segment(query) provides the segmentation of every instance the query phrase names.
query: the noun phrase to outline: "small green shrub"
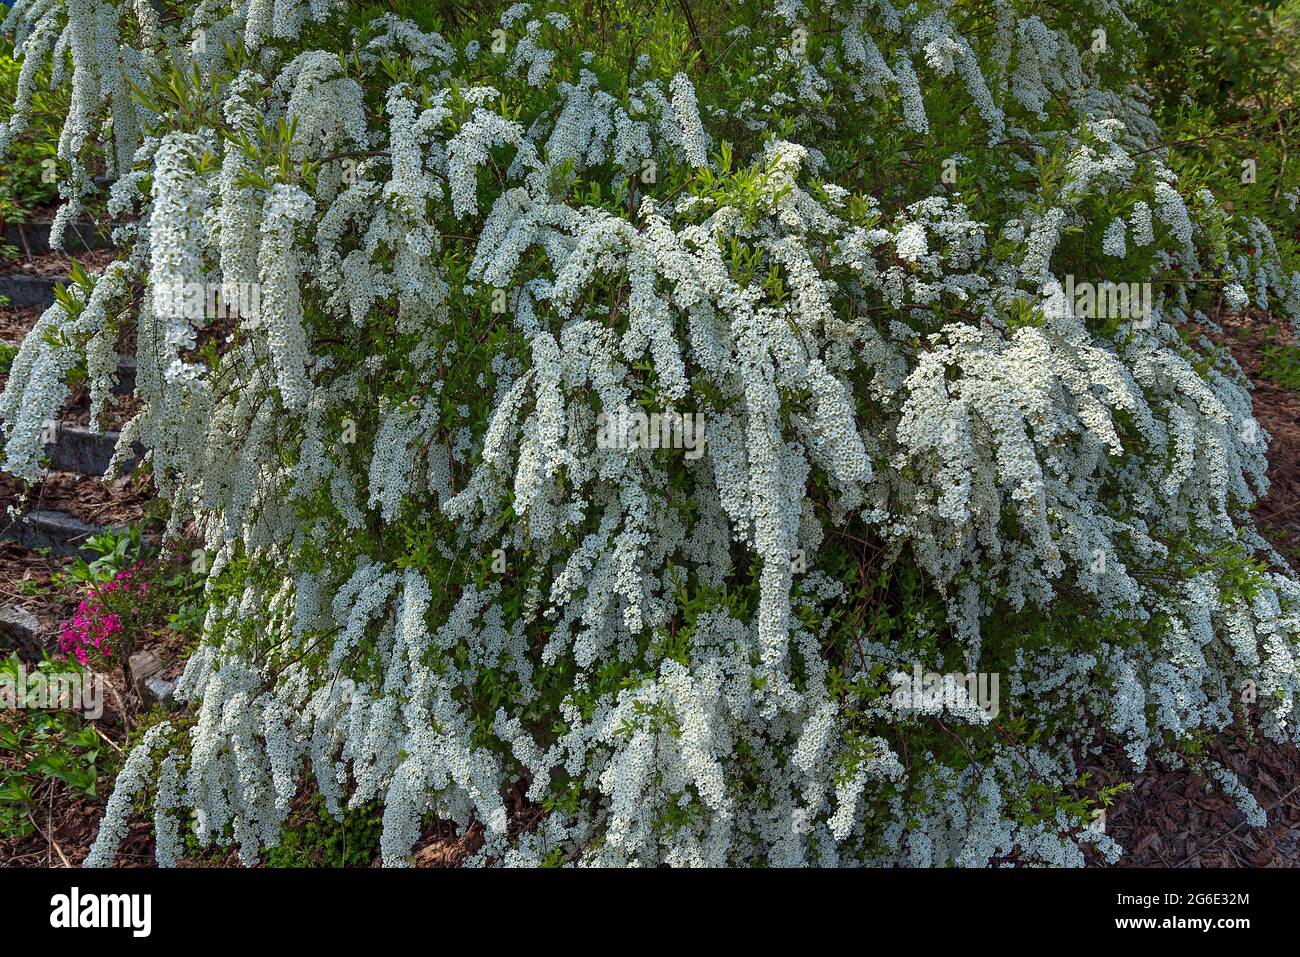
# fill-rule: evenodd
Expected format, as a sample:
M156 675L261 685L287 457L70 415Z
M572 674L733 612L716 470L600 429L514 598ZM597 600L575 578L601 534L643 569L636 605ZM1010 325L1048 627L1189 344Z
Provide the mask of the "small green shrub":
M1300 392L1300 345L1274 343L1264 346L1263 351L1265 358L1260 368L1260 376L1294 391Z
M48 680L56 675L76 675L84 680L89 673L72 662L45 659L32 669L15 654L0 661L0 716L0 837L28 836L34 829L32 816L42 796L42 786L55 781L68 794L98 797L100 740L95 728L75 712L31 707L17 701L33 671Z
M341 819L334 818L327 812L324 800L318 795L313 795L305 819L296 825L291 824L283 833L280 844L265 851L265 861L268 866L278 868L369 867L379 855L382 809L373 803L358 808L345 810Z
M40 70L35 83L37 91L33 98L32 121L28 130L14 141L11 154L0 166L0 221L22 222L28 219L33 210L54 204L58 198L57 186L60 168L56 152L60 129L69 104L68 93L63 87L49 88L49 71ZM12 56L12 41L0 37L0 121L8 121L8 105L14 102L21 65Z

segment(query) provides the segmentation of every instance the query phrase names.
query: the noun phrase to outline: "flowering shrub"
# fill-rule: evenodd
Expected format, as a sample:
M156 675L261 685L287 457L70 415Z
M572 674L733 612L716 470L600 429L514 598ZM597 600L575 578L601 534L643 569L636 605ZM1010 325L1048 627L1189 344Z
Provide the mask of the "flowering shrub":
M142 542L140 528L133 528L121 535L108 531L89 538L84 547L97 556L91 561L79 558L67 567L63 577L82 593L73 617L64 623L59 639L59 650L84 665L118 666L128 687L132 684L129 657L151 638L166 642L174 638L184 639L196 637L202 625L201 580L188 571L202 560L185 554L182 546L160 552Z
M1139 769L1151 758L1203 762L1189 743L1248 716L1272 739L1296 741L1300 585L1252 525L1248 509L1265 488L1265 444L1241 370L1197 330L1219 298L1300 319L1300 287L1262 221L1234 218L1207 189L1186 195L1167 165L1132 65L1139 38L1121 3L716 4L685 19L676 5L617 3L577 18L561 3L520 4L476 16L416 3L383 14L328 0L149 3L19 0L11 17L27 62L70 54L72 103L61 141L65 222L95 188L88 169L102 159L117 176L108 202L126 255L45 314L15 360L0 406L6 470L36 475L41 425L65 399L65 376L84 353L93 398L109 395L119 334L137 333L139 411L121 441L143 443L174 534L194 522L208 550L204 635L178 690L195 708L192 726L154 726L125 762L88 864L110 864L137 795L154 794L160 863L174 863L190 808L199 841L234 842L250 864L277 841L306 767L331 814L381 800L384 862L406 864L430 815L484 831L474 864L1081 864L1085 844L1118 854L1072 793L1081 759L1116 738ZM168 289L259 286L256 306L224 326L177 304ZM998 708L964 698L950 675L939 694L890 694L894 677L914 672L1000 675ZM677 423L702 422L700 456L678 441L596 440L610 422ZM503 798L520 784L539 813L513 822ZM1139 310L1111 308L1112 293L1150 284ZM1221 785L1249 797L1226 769L1197 766ZM7 137L23 128L22 86Z
M59 647L61 652L72 655L83 665L87 664L92 653L107 659L111 658L112 650L108 640L123 633L122 615L139 616L150 586L143 576L144 562L137 562L116 572L105 582L88 584L86 597L82 598L73 617L65 624L60 634Z
M87 664L92 653L107 659L111 657L111 648L107 641L121 631L120 618L114 613L110 612L93 596L81 600L73 617L64 626L59 637L59 650L65 654L71 654L83 665Z

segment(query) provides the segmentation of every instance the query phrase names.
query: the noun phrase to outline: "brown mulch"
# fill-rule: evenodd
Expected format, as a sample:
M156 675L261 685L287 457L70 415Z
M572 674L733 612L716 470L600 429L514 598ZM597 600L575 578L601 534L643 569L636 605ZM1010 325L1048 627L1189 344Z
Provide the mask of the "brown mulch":
M1100 760L1085 769L1093 772L1091 785L1106 786L1132 781L1134 787L1120 794L1106 815L1105 832L1126 849L1116 866L1121 868L1150 867L1206 868L1217 867L1300 867L1300 749L1270 741L1252 740L1236 725L1207 748L1204 756L1235 773L1269 817L1265 828L1251 828L1233 799L1223 794L1219 785L1188 769L1178 770L1154 761L1135 779L1127 758L1119 747L1107 746ZM1102 862L1094 855L1093 866Z
M115 248L102 249L81 251L71 255L53 251L29 257L21 254L16 259L3 264L6 271L12 274L23 274L34 277L58 279L69 275L73 259L77 262L87 274L96 275L120 255Z
M9 520L5 513L11 503L23 510L54 510L73 515L88 523L102 525L134 524L143 520L153 496L148 479L142 476L123 476L110 482L69 473L48 472L28 489L21 481L5 473L0 473L0 523L7 525Z
M27 610L37 617L46 627L69 616L76 603L57 591L52 579L62 568L63 560L34 554L12 542L0 542L0 605L18 606ZM7 518L0 517L0 523L7 522Z
M1263 350L1269 343L1266 332L1272 325L1272 344L1293 345L1296 337L1281 323L1273 323L1260 315L1221 315L1218 320L1225 334L1219 337L1252 381L1254 413L1260 427L1270 435L1268 479L1270 483L1269 493L1256 505L1255 514L1262 530L1296 570L1300 572L1300 394L1262 377L1259 372L1265 361Z
M454 823L434 820L425 830L412 855L412 861L415 867L441 868L461 866L470 855L482 848L484 827L476 821L465 831L457 836ZM544 817L543 809L526 799L526 783L520 781L505 798L508 820L508 833L512 838L521 833L533 831Z
M483 844L483 826L477 822L461 835L456 834L454 824L450 822L436 821L427 830L415 848L412 858L414 866L424 868L451 868L459 866Z
M38 306L31 307L16 308L9 306L0 306L0 341L6 342L16 346L20 344L29 331L33 328L46 308Z

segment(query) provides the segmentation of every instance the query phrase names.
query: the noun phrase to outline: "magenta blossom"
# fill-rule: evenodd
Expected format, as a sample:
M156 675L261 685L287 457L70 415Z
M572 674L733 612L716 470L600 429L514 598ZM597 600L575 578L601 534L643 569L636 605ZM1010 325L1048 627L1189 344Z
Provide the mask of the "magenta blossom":
M121 633L122 627L119 615L108 607L106 600L109 595L119 595L126 599L143 598L147 593L147 583L136 580L136 572L142 567L140 562L121 570L108 582L97 588L92 586L87 596L80 601L74 615L63 627L59 641L60 652L74 656L80 664L87 664L93 652L106 659L111 656L110 639Z

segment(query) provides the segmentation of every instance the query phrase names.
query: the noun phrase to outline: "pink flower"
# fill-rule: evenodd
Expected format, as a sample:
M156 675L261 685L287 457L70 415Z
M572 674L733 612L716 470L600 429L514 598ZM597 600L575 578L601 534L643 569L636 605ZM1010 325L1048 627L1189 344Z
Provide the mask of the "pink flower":
M59 648L65 654L70 654L83 664L89 661L89 651L93 650L106 659L112 651L107 643L108 638L121 633L123 629L119 614L108 609L99 594L121 593L125 596L137 596L142 599L147 593L147 582L135 582L136 572L142 568L141 562L121 570L96 593L93 588L81 599L72 618L64 626L59 637Z

